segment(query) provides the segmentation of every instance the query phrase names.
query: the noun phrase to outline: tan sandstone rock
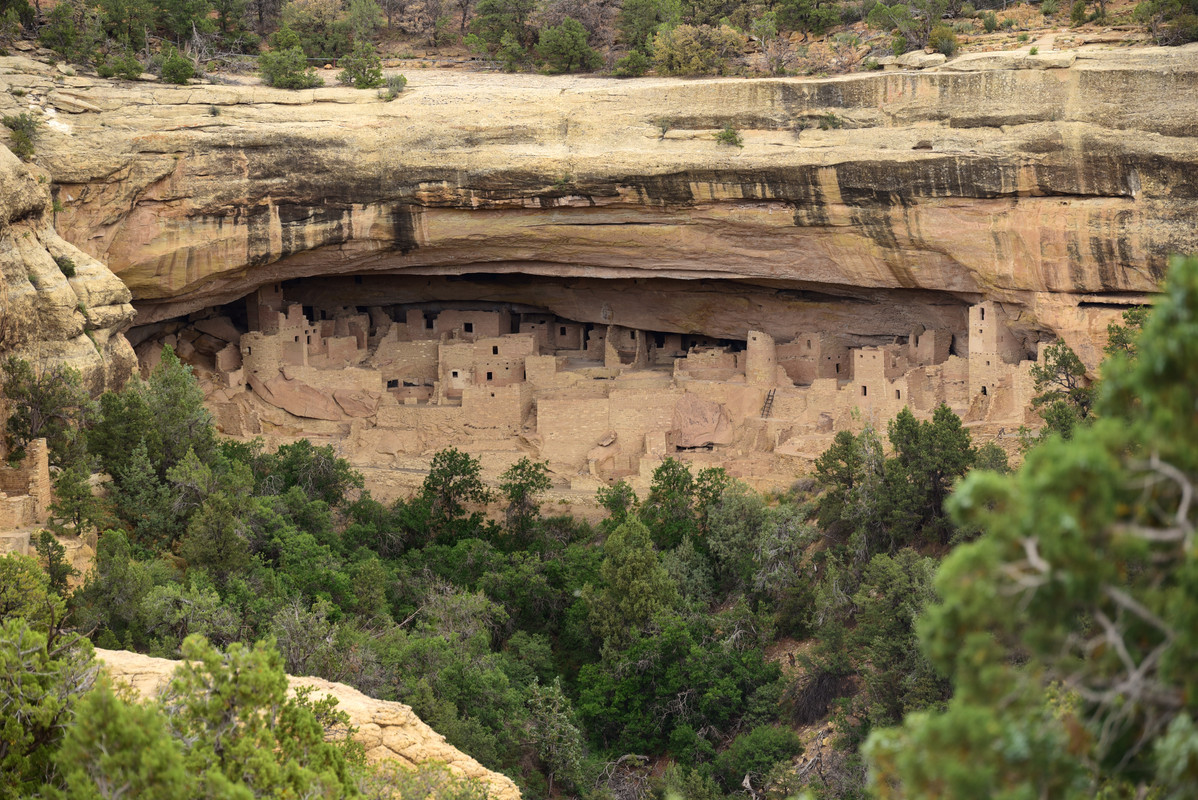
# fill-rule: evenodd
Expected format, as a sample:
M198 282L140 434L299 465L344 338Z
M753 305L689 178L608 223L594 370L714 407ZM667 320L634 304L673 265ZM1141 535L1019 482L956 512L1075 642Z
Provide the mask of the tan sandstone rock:
M102 263L60 238L54 228L48 173L37 167L20 161L6 147L0 146L0 355L17 355L43 367L62 362L78 369L92 394L122 385L136 366L134 352L122 334L134 316L129 290ZM55 259L69 259L74 265L74 275L68 278Z
M338 709L347 713L351 724L359 729L357 736L366 749L367 758L373 761L394 760L409 766L434 761L444 763L455 773L485 782L494 800L519 800L520 792L510 778L488 770L475 760L445 742L444 738L423 723L409 707L401 703L375 700L346 685L309 677L288 677L291 688L310 686L315 688L318 696L330 695L338 699ZM173 674L178 662L129 652L96 649L96 657L103 662L114 680L128 684L142 696L153 697L164 687Z
M524 288L546 296L548 310L581 322L608 323L599 304L572 287L579 280L672 280L659 297L640 300L654 324L619 318L618 325L740 338L749 326L783 339L790 328L874 336L945 323L965 305L987 297L1009 306L1015 332L1032 340L1061 334L1092 365L1101 355L1101 332L1122 306L1154 291L1172 251L1198 251L1198 195L1191 177L1198 168L1198 47L1082 50L1064 56L1021 56L1015 62L853 75L823 79L610 79L423 72L394 103L349 88L291 92L256 86L165 87L92 81L71 94L101 111L62 115L38 147L67 208L58 223L71 241L107 261L133 291L144 323L239 298L258 285L323 273L415 277L509 272L539 277ZM53 89L43 70L19 56L0 59L0 79L44 93ZM742 131L744 149L717 145L713 134L727 124Z

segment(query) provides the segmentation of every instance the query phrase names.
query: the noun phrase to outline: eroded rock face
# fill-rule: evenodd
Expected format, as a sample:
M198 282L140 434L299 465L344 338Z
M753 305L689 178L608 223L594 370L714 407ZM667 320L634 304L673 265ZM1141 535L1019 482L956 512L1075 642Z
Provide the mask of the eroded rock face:
M495 800L519 800L520 792L510 778L488 770L472 758L446 743L443 737L424 724L408 706L400 703L375 700L348 686L310 677L289 677L290 687L313 686L318 696L330 695L338 699L338 709L348 714L351 725L359 728L355 736L365 746L367 758L372 761L395 760L410 766L433 761L444 763L455 773L484 782ZM104 663L114 680L128 684L142 695L148 697L156 695L172 677L178 662L129 652L95 649L96 657Z
M819 312L870 327L903 290L909 314L933 313L939 298L1006 303L1017 334L1065 337L1091 365L1098 360L1107 321L1154 290L1172 252L1198 251L1198 126L1198 47L1070 53L1070 59L966 59L920 73L887 72L828 79L611 80L418 72L397 101L383 104L370 92L330 88L291 93L256 87L144 87L71 77L56 89L43 75L5 74L1 79L42 91L44 102L67 111L40 146L67 210L59 222L68 238L108 263L133 290L143 323L237 298L260 285L286 278L329 274L472 275L510 272L581 279L704 279L809 293L730 332L719 314L688 310L683 321L642 327L733 336L751 327L781 337L787 315ZM727 123L742 131L744 149L717 145L712 134ZM614 319L548 306L578 321L623 323L617 306ZM752 297L728 283L721 298L753 309ZM0 71L20 69L17 59L0 59Z
M0 356L17 355L43 367L62 362L79 369L92 394L123 384L137 364L133 350L122 334L134 316L129 289L95 258L79 250L55 233L47 171L20 161L6 147L0 146ZM73 266L64 270L55 259L69 259Z

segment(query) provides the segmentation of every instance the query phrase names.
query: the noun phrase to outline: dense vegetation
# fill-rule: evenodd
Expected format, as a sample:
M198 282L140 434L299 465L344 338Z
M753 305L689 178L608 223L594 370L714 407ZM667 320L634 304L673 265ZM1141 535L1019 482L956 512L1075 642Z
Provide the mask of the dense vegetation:
M5 392L23 392L58 441L58 531L101 530L95 568L71 594L61 551L49 536L38 546L44 572L26 558L0 560L0 705L26 710L6 715L0 768L10 795L90 797L121 776L156 774L143 796L167 796L184 774L208 796L284 796L297 781L335 798L372 787L351 744L323 737L340 724L332 708L272 696L282 671L351 683L374 697L405 701L455 745L522 784L527 796L642 797L653 791L701 800L730 796L899 797L1189 797L1196 787L1193 518L1198 262L1178 263L1158 312L1131 311L1113 331L1103 381L1086 386L1067 347L1057 347L1036 374L1042 409L1059 403L1055 428L1028 440L1026 463L1011 475L997 447L978 447L946 406L924 422L904 411L881 434L869 427L840 434L817 462L815 478L780 496L761 496L714 469L693 472L673 458L662 462L643 500L623 481L598 493L608 516L597 526L544 513L538 498L550 485L544 465L524 458L488 487L474 458L453 449L436 454L421 491L410 500L379 504L333 450L303 441L274 450L217 438L188 369L168 350L149 380L89 402L12 360L5 365ZM91 681L90 646L73 631L86 632L98 646L193 658L166 698L144 705ZM72 488L95 467L113 477L105 502ZM7 428L17 453L36 423L24 410ZM247 704L216 713L212 686L226 685ZM233 723L240 745L214 748L207 738ZM813 740L796 732L821 724Z
M553 73L606 69L619 76L638 76L652 68L665 75L723 74L746 69L746 48L761 54L750 69L777 73L816 73L870 66L859 51L864 41L872 58L930 47L951 56L958 50L958 35L988 33L1023 25L1029 15L1007 14L1009 4L1000 0L865 0L698 0L689 4L670 0L227 0L62 0L46 11L31 6L28 0L0 0L0 47L24 30L71 62L93 66L105 77L137 78L145 69L180 84L208 65L246 66L244 58L267 48L257 65L268 85L303 89L323 82L312 67L338 59L376 59L376 45L399 38L433 47L463 45L510 70L537 69ZM1132 13L1109 14L1105 0L1075 0L1072 5L1043 0L1035 6L1051 22L1140 23L1162 44L1178 44L1198 39L1198 0L1143 0ZM808 37L865 21L866 29L841 30L829 39L827 51L809 52ZM381 85L381 75L363 79L352 69L340 82L366 89Z

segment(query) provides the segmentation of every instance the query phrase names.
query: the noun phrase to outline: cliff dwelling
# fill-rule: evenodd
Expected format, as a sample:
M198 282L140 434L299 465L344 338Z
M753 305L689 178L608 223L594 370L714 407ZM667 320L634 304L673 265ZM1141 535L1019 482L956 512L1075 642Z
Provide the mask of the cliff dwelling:
M143 370L151 369L167 344L194 366L222 431L230 436L329 440L360 466L419 473L431 452L453 445L481 456L497 473L523 452L547 461L562 487L590 494L597 485L624 478L640 485L667 454L696 464L724 466L731 474L760 486L783 485L805 470L839 430L858 430L869 422L881 429L904 406L925 419L944 402L969 424L976 439L1013 446L1016 429L1032 420L1030 369L1039 343L1013 332L1000 303L951 303L938 297L934 315L915 305L937 328L909 321L892 306L883 319L833 329L785 330L801 314L764 316L762 330L746 328L733 336L670 328L686 293L665 287L616 286L586 292L522 276L467 276L461 279L353 275L283 281L263 286L241 299L131 331ZM516 299L541 295L578 309L577 319ZM779 290L727 286L721 288L731 300L733 291L779 300ZM877 328L909 325L882 335Z

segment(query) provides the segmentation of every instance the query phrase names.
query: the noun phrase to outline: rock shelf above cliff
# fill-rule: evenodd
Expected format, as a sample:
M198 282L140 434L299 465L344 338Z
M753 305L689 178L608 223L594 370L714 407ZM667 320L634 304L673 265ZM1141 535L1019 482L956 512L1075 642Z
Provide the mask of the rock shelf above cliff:
M408 90L388 104L369 92L337 88L289 92L254 86L159 87L48 75L18 58L0 59L0 82L29 91L22 99L0 93L6 108L33 104L60 110L39 143L38 161L49 170L64 207L57 224L64 237L106 262L132 289L142 323L233 300L279 279L336 274L462 275L511 272L554 277L730 281L779 288L853 287L862 291L940 292L970 303L986 298L1018 307L1017 326L1063 336L1093 365L1112 312L1154 290L1171 252L1198 250L1198 127L1198 46L1000 57L961 59L934 71L869 73L826 79L619 80L415 72ZM744 148L717 145L713 133L728 124L740 130ZM693 333L708 332L692 315Z

